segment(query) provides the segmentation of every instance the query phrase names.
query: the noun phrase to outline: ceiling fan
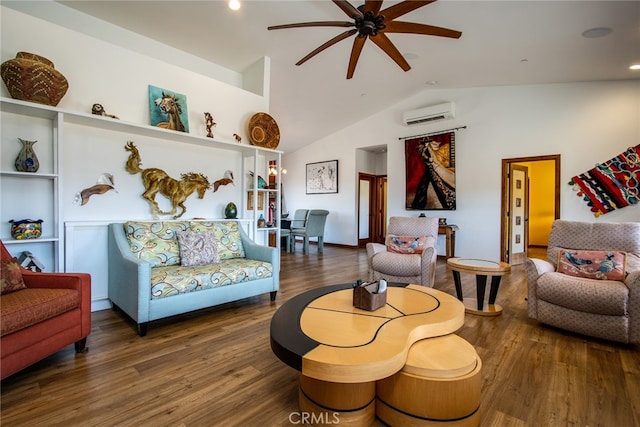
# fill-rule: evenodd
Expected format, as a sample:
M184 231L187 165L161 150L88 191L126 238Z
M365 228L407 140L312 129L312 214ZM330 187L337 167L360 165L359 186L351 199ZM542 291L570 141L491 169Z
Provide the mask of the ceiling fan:
M318 47L295 64L300 65L319 53L331 46L355 34L356 35L351 52L347 74L347 80L352 78L360 55L365 42L369 38L406 72L411 68L409 64L387 36L388 33L405 33L454 38L460 38L462 32L440 27L410 22L394 21L399 17L437 0L405 0L381 11L383 0L366 0L364 4L356 8L347 0L332 0L340 9L354 21L324 21L288 24L267 27L271 30L305 27L355 27L340 34Z

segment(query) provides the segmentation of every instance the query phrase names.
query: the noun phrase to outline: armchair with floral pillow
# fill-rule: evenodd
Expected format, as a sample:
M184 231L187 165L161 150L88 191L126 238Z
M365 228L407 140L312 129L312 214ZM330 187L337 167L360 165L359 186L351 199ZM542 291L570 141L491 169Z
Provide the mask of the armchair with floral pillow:
M429 287L434 287L437 254L435 246L438 234L438 218L422 217L390 217L385 244L375 243L367 243L368 268L370 281L378 280L383 278L390 282L417 284Z
M526 263L528 290L527 300L529 317L545 324L581 334L622 343L640 343L640 223L634 222L621 223L587 222L563 220L554 220L549 240L546 260L529 258Z

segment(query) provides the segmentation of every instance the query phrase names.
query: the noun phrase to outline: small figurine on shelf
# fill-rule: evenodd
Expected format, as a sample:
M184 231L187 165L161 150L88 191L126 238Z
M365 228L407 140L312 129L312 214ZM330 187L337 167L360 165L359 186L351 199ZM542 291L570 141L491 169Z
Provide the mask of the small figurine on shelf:
M233 137L237 143L241 143L242 140L241 136L236 133L235 134L234 132Z
M214 138L214 135L212 129L216 124L213 119L212 115L208 112L204 112L205 119L207 132L206 136L210 138Z
M264 214L260 214L260 216L257 221L257 224L258 228L265 228L266 226L266 221L263 215Z
M30 251L25 251L20 255L19 262L22 267L35 272L42 272L45 268L44 264L37 259Z
M119 119L120 118L116 116L111 114L106 113L105 109L104 108L101 104L97 103L94 103L92 107L92 114L97 115L103 116L115 119Z
M267 183L259 174L257 178L258 182L258 187L259 189L263 189L267 187ZM252 179L254 177L254 173L253 171L249 171L249 174Z

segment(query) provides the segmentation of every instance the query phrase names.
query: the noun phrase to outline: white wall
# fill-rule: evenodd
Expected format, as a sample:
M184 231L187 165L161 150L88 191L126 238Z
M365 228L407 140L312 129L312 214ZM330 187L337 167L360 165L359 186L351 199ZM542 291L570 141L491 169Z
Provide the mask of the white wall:
M36 53L53 61L56 68L69 80L69 90L57 107L72 111L90 113L93 103L102 103L107 112L118 116L121 120L141 124L149 124L148 84L186 95L191 134L206 136L204 112L210 112L217 124L213 129L216 140L233 141L232 133L239 133L247 145L246 124L251 116L258 111L268 111L268 100L264 97L191 71L189 63L175 61L169 56L164 62L22 13L2 6L1 50L0 58L2 62L15 57L18 50ZM129 153L124 150L125 143L132 138L140 150L144 168L157 167L177 178L184 172L199 172L205 174L211 182L222 177L227 169L233 170L239 183L242 160L239 154L155 139L97 130L81 126L71 126L65 129L63 156L63 198L64 220L97 220L129 218L151 218L148 203L140 197L144 189L139 175L130 175L124 171L124 165ZM187 217L221 217L225 204L232 200L240 207L241 185L222 187L215 193L208 192L204 199L189 198ZM110 192L98 197L94 196L86 206L78 206L73 203L74 194L93 184L103 171L114 174L118 193ZM3 147L3 154L15 158L20 146L11 142L13 148ZM6 86L2 84L0 95L9 97ZM25 129L20 137L30 140L29 129Z
M357 163L356 150L360 147L387 144L388 216L417 216L420 212L404 210L405 189L404 142L397 138L464 126L468 129L456 131L456 175L457 211L427 211L427 216L446 217L449 223L460 227L456 237L456 255L472 256L499 259L500 227L501 159L556 154L561 154L561 218L576 220L614 222L640 221L640 206L632 206L612 212L596 219L568 184L570 178L591 168L597 163L606 161L640 142L640 80L631 81L492 87L449 90L427 90L311 145L283 157L283 166L289 170L283 180L288 209L292 211L298 208L325 208L330 210L325 237L326 242L348 245L357 245L356 190ZM339 193L328 195L305 195L305 163L339 158ZM420 126L406 127L401 124L402 111L451 100L456 103L456 119Z

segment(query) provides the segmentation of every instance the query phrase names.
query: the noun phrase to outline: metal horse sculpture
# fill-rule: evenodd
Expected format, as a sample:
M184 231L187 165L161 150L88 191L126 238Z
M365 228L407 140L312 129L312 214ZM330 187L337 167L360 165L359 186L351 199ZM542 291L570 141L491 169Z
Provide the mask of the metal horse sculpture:
M184 203L189 196L196 191L201 200L204 196L206 191L211 187L207 177L199 173L191 173L181 174L181 180L179 181L171 177L161 169L155 168L141 169L141 159L137 148L132 141L128 141L125 146L125 150L131 152L125 166L126 171L132 174L141 173L143 184L146 190L142 195L151 205L152 214L157 218L158 215L173 215L174 220L180 217L186 212L186 207ZM167 212L161 210L154 198L159 192L170 200L172 204L172 210ZM178 208L182 211L177 215Z
M174 95L168 95L163 92L161 98L157 98L154 102L161 112L168 116L169 122L162 122L157 124L157 127L160 127L183 132L187 131L180 117L182 110L180 104Z

